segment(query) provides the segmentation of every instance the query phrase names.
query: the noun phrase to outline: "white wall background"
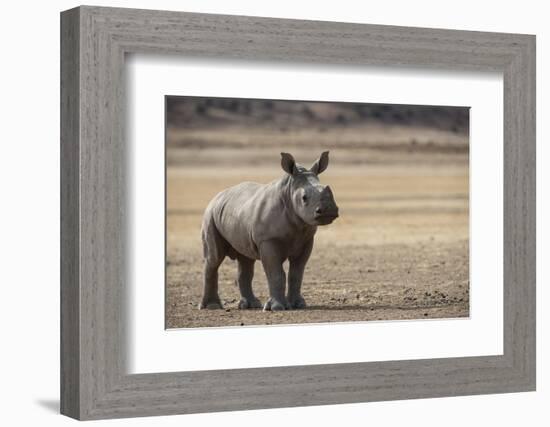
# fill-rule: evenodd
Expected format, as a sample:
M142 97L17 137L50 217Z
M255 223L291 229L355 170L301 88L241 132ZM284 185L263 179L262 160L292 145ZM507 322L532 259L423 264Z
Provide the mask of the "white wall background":
M58 415L59 353L59 18L59 11L76 6L79 2L58 0L47 2L4 2L2 9L2 62L0 66L0 201L0 307L1 331L0 418L2 425L68 425L72 420ZM324 427L344 423L352 425L462 426L486 423L498 426L545 426L550 424L550 371L545 361L549 356L550 336L547 325L550 315L548 282L550 274L544 263L550 255L549 226L543 221L550 216L549 184L549 145L542 143L550 137L548 123L542 120L550 115L548 80L550 73L550 29L544 1L528 0L520 2L464 0L458 2L393 0L384 2L285 0L270 1L238 0L194 0L94 1L98 5L339 21L537 34L538 202L538 392L526 393L269 410L108 421L110 425L130 426L161 425L286 425L313 424Z

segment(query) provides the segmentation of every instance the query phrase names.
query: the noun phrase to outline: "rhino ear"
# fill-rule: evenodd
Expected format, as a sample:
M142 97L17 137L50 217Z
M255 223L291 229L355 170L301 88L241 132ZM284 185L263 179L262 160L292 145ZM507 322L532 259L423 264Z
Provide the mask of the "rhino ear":
M321 155L319 159L311 166L310 171L313 172L318 175L319 174L323 172L328 167L329 159L329 151L324 151Z
M289 153L282 152L281 155L281 166L284 171L291 175L293 175L296 170L295 166L296 164L295 160L291 154Z

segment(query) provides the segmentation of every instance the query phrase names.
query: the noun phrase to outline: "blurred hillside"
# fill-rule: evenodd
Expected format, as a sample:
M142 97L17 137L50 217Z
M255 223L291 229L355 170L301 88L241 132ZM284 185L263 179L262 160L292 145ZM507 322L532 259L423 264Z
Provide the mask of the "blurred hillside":
M469 125L469 108L460 107L349 103L314 102L224 98L168 97L166 107L167 125L177 127L182 126L195 128L217 126L244 125L278 127L282 130L305 127L352 126L371 124L430 127L455 133L467 133Z
M237 158L240 165L276 165L280 151L290 151L305 161L312 161L319 150L330 150L340 164L401 164L418 162L432 164L464 163L468 161L469 143L469 107L400 105L353 103L190 97L166 97L167 142L167 160L169 165L191 165L200 166L230 164Z

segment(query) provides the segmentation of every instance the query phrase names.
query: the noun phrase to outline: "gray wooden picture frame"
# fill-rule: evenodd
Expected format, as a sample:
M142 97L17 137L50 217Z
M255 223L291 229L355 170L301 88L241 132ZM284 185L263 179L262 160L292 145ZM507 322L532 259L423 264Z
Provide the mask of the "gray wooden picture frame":
M79 419L95 419L329 404L524 391L535 390L535 36L527 35L477 32L172 12L83 6L61 13L61 413ZM200 57L271 60L304 63L422 67L453 70L490 70L504 73L504 260L503 355L436 359L128 375L126 369L125 289L128 266L126 260L126 173L124 60L127 53L173 54Z

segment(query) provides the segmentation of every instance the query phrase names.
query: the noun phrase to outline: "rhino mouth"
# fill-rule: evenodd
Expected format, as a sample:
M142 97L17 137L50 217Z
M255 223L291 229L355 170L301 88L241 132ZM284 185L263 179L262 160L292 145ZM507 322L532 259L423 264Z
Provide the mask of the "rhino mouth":
M319 215L316 215L315 218L316 222L320 225L327 225L332 223L339 216L337 212L333 212L335 213L327 213Z

